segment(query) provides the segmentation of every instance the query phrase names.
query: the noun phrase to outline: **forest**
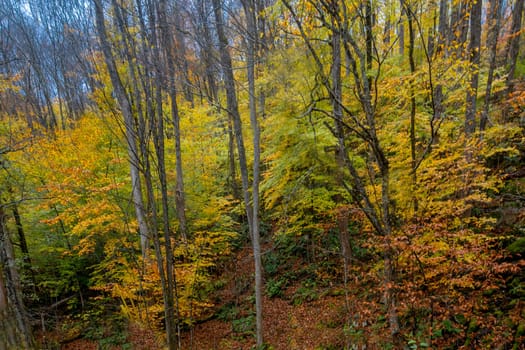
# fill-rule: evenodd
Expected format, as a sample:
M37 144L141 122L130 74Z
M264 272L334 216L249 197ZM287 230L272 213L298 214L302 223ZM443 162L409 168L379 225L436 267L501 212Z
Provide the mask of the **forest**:
M193 349L314 349L525 349L525 69L524 0L0 0L0 350L25 349Z

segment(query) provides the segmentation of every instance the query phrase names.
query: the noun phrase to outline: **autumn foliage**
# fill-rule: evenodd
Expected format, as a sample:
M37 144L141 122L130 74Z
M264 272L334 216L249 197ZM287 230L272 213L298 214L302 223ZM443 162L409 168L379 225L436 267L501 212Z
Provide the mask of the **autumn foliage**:
M522 349L525 342L525 132L525 60L522 47L523 0L484 2L481 14L473 1L259 1L102 1L64 3L32 1L23 6L10 1L0 11L2 35L0 54L0 348L201 349L255 348L262 328L263 349ZM255 262L262 260L261 300L254 291ZM255 305L262 305L263 328L257 326ZM261 252L256 250L254 228L261 237Z

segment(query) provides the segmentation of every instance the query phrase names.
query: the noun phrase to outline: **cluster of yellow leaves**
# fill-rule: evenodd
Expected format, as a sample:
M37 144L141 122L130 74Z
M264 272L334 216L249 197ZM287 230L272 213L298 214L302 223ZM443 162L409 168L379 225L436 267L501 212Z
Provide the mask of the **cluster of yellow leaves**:
M105 129L106 127L101 119L90 115L80 121L76 129L64 131L57 130L54 134L41 138L40 142L33 144L22 153L15 160L19 162L25 173L34 183L44 200L40 203L40 208L48 211L49 215L41 221L52 227L60 227L64 234L72 239L75 251L79 254L88 254L93 252L97 239L115 232L124 232L123 212L118 203L119 192L123 186L123 169L118 168L120 155L120 151Z

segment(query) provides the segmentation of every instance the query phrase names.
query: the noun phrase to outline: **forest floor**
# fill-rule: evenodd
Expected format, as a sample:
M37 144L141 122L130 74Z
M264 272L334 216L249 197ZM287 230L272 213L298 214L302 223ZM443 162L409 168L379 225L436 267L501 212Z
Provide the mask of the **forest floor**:
M341 288L321 288L317 290L312 289L310 294L299 300L295 297L301 287L299 282L289 285L279 297L264 297L264 338L270 349L302 349L338 349L343 347L343 329L345 310L345 298ZM254 330L254 317L252 309L253 298L252 293L253 257L249 248L244 248L225 266L224 271L219 277L226 285L215 294L215 315L204 322L196 324L192 331L182 332L182 349L206 350L211 349L252 349L255 343ZM143 328L135 324L129 324L126 346L109 348L113 350L130 348L137 350L162 349L158 337L152 330ZM95 350L100 349L98 342L78 338L61 345L61 350ZM47 336L55 339L63 344L62 335L56 332Z
M262 247L265 253L266 285L263 305L265 350L326 350L345 349L348 344L365 345L367 349L406 349L408 343L417 346L409 348L464 349L525 349L525 292L523 288L523 269L525 262L518 256L503 263L517 266L513 271L502 275L503 286L498 293L480 290L467 290L460 296L463 304L452 301L445 305L450 309L433 331L434 343L430 347L426 342L414 343L415 332L403 334L396 345L391 344L388 327L381 302L381 291L374 271L360 271L358 266L350 267L350 278L345 290L343 284L342 265L336 251L322 258L318 255L315 261L308 260L309 253L299 256L291 253L272 262L271 255L278 256L277 248L268 243ZM244 350L255 349L253 279L253 257L250 246L246 244L229 258L218 265L216 272L215 289L210 298L214 306L203 319L181 334L181 350ZM104 334L103 342L118 337L120 346L102 345L101 341L86 340L86 330L78 329L74 337L58 330L46 335L48 344L56 344L44 349L83 350L147 350L164 349L161 333L125 321L121 334ZM418 324L424 325L430 315L413 311L405 314L402 320L405 328L416 329ZM479 299L480 310L474 310L467 320L461 305ZM348 315L354 315L352 325L348 328ZM436 302L434 306L436 314L440 305Z
M264 297L263 304L263 325L265 342L274 349L289 349L342 348L341 340L343 335L341 326L344 322L345 308L345 298L340 289L326 288L322 290L310 289L310 295L304 295L304 299L293 298L301 287L298 282L287 287L279 297ZM237 255L232 264L225 269L225 278L228 284L216 295L219 303L218 317L196 325L192 333L184 333L183 338L183 349L251 349L255 342L253 334L253 325L254 319L251 303L253 302L251 282L253 271L253 257L249 248L244 248Z

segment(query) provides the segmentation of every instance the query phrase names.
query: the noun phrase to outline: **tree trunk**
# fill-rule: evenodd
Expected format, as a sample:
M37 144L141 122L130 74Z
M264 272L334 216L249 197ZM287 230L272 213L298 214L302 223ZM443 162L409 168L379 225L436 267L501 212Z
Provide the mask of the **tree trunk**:
M373 51L373 40L374 40L372 31L373 23L372 5L371 2L373 0L366 0L365 5L365 31L366 51L366 55L367 69L372 69Z
M449 25L448 46L450 47L457 46L456 53L458 57L464 57L464 44L465 44L468 32L468 2L470 0L461 0L458 2L453 1L454 6L452 9L450 27Z
M0 322L0 346L5 345L4 349L29 349L33 347L33 342L30 325L26 309L24 304L20 279L16 265L13 246L5 223L6 217L3 207L0 205Z
M221 67L224 75L227 103L227 109L233 120L235 138L236 140L240 167L243 195L249 230L249 236L252 237L253 219L253 212L250 201L249 194L249 189L248 170L244 143L242 131L242 124L239 112L231 59L228 49L228 40L225 34L222 11L222 4L220 0L212 0L214 11L217 34L219 41L219 47Z
M28 264L28 267L30 267L31 263L28 247L26 239L24 230L22 224L20 215L18 209L18 205L14 204L12 209L18 236L19 240L20 248L23 255L23 257L24 263Z
M166 0L159 1L159 21L162 37L162 41L166 58L166 64L168 68L168 83L170 99L171 114L174 131L174 135L176 158L176 183L175 198L177 215L179 222L179 230L182 238L185 242L188 236L188 232L186 219L186 215L184 181L182 163L180 124L180 118L177 101L177 96L175 80L175 61L174 48L172 44L172 39L169 34L170 33L166 17L167 5Z
M487 82L484 101L484 109L481 115L480 122L480 131L482 132L485 130L488 119L492 86L494 75L494 71L496 66L497 44L500 29L501 7L501 0L491 0L488 21L488 26L487 47L489 51L489 69L487 77Z
M174 21L174 36L176 40L177 44L176 52L173 53L178 56L177 59L179 68L182 75L183 85L183 94L186 101L190 102L193 108L194 100L192 90L192 84L190 78L188 61L186 57L186 46L185 39L183 34L184 28L181 20L182 8L183 4L179 1L174 1L174 10L171 15ZM167 16L164 12L163 17Z
M341 32L335 29L335 24L332 20L333 31L331 39L332 55L331 72L332 84L331 86L332 92L331 96L332 114L334 120L335 134L337 141L337 148L335 154L337 167L336 178L337 185L342 189L344 188L344 172L346 168L345 159L346 150L343 121L343 111L340 102L342 98L341 48ZM344 202L344 198L341 194L337 194L334 198L335 203L339 206L336 219L339 232L339 239L341 251L341 255L343 260L345 291L346 292L349 265L352 257L352 251L350 246L349 223L349 212ZM338 5L332 4L336 7L334 11L338 11Z
M469 88L467 92L466 103L465 126L465 132L468 137L475 132L476 106L477 92L478 88L481 40L481 25L482 1L476 0L472 0L474 1L470 15L470 42L469 46L470 58L470 79Z
M516 2L512 12L512 17L511 38L509 44L508 51L508 55L509 69L507 79L507 89L509 93L512 92L514 81L513 83L515 71L519 50L522 23L522 19L524 8L524 0L516 0Z
M345 188L349 191L355 204L360 207L378 234L384 237L385 245L383 249L385 262L384 278L385 298L391 334L394 338L399 332L399 323L397 314L393 284L393 267L391 263L393 253L391 245L392 233L390 208L392 204L390 199L389 186L389 163L377 135L375 110L368 78L365 52L359 45L352 32L348 28L351 19L343 15L349 13L344 9L334 12L332 3L328 8L322 7L323 12L332 14L335 25L326 21L322 24L331 31L336 26L341 29L342 46L349 64L349 68L354 80L355 92L359 101L364 116L363 120L358 119L341 101L336 99L329 79L326 75L323 63L318 52L314 47L303 26L302 22L289 2L282 0L283 4L289 10L303 40L312 56L321 79L331 98L339 105L352 121L354 127L348 127L349 131L353 132L371 148L373 156L369 161L379 168L381 175L381 195L377 207L372 201L367 191L365 179L360 175L353 160L345 153L345 164L350 174L352 182L351 186L345 184ZM335 130L330 131L337 137ZM338 6L345 6L343 2ZM327 16L320 16L321 19ZM344 17L340 17L341 12ZM361 21L365 20L362 16Z
M448 14L449 10L448 5L448 0L440 0L439 5L439 17L438 30L437 47L435 51L436 53L445 52L445 56L449 51L445 47L447 41L447 37L449 29Z
M263 304L262 300L263 282L262 276L263 272L262 266L260 242L259 205L260 162L260 131L257 116L255 81L255 63L257 42L259 35L256 25L256 8L254 0L242 0L247 24L247 34L245 39L247 44L247 69L249 101L250 121L253 133L253 145L254 149L252 195L252 236L251 236L253 251L255 270L256 327L256 339L258 348L263 346Z
M151 211L151 222L158 268L162 287L168 347L171 350L177 349L176 328L176 324L174 316L173 295L174 286L173 281L173 273L171 273L172 261L171 246L169 232L164 232L165 237L166 262L162 256L158 228L157 212L154 191L148 157L147 149L141 149L144 159L144 176L146 187L148 200ZM132 107L117 70L116 65L107 36L104 20L104 14L101 0L94 0L95 5L96 25L101 46L116 97L124 117L126 131L126 135L128 142L128 153L130 156L131 168L136 170L138 175L139 156L135 139L135 132L133 128L133 122ZM168 272L165 274L164 265L165 261ZM142 139L144 140L147 138L141 133ZM143 126L139 125L139 129Z
M202 37L198 41L202 54L205 72L205 77L208 86L207 90L208 94L208 100L213 104L218 102L218 91L214 68L214 64L213 49L214 45L209 24L206 4L206 0L198 0L196 4L198 16L198 23L200 26L200 31L199 33Z
M254 153L252 197L253 201L250 204L250 197L248 185L248 172L242 130L242 126L238 108L231 59L228 49L228 42L225 34L220 0L213 0L216 26L220 49L220 59L225 81L227 100L227 107L233 121L240 167L244 202L245 206L249 229L249 235L252 242L255 267L256 322L256 335L258 348L263 345L262 300L262 269L260 245L259 220L258 213L259 209L260 145L259 127L256 114L255 89L255 51L257 36L255 3L249 0L243 3L247 19L248 30L247 41L248 46L247 63L249 86L249 98L250 120L253 131Z
M125 131L130 168L130 174L132 186L132 194L135 212L139 228L142 255L143 261L148 260L149 240L149 231L146 219L146 211L142 194L142 186L140 176L140 159L136 141L136 134L134 130L134 122L131 110L132 108L131 103L123 87L117 72L115 70L114 74L110 72L113 86L124 117ZM137 105L138 114L142 115L142 108L139 98L140 94L137 90L137 84L133 59L128 46L124 41L126 55L130 68L128 72L131 80L135 88L135 97ZM120 10L117 3L113 0L113 4L116 14L116 20L124 40L130 40L122 19ZM110 55L111 49L108 42L108 49ZM114 83L112 79L116 79Z
M409 59L410 71L412 76L410 82L410 128L409 132L410 136L411 171L412 181L412 189L413 196L412 201L414 213L417 213L418 209L418 203L417 198L415 195L415 191L417 184L417 172L416 165L417 167L416 150L416 136L415 131L416 117L415 80L415 75L416 69L414 55L415 40L414 25L414 16L413 9L403 0L400 1L405 8L405 11L407 15L408 30L409 36Z
M403 18L405 14L405 9L403 4L403 0L400 0L400 18L398 26L398 31L399 51L399 55L403 56L404 54L405 43L404 28L404 20Z

